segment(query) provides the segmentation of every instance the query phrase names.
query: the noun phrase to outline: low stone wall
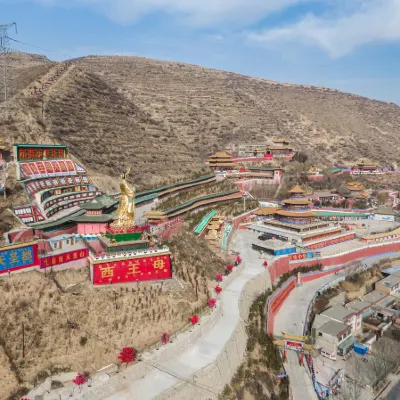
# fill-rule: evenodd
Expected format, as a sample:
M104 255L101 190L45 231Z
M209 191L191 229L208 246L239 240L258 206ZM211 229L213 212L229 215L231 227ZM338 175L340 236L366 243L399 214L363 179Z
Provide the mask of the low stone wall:
M247 340L246 323L249 313L250 308L256 297L263 293L271 286L270 282L269 273L266 271L248 281L239 299L239 303L240 319L238 324L217 360L199 372L188 382L181 382L155 398L158 400L204 400L215 399L225 386L233 377L237 369L244 361L246 353Z

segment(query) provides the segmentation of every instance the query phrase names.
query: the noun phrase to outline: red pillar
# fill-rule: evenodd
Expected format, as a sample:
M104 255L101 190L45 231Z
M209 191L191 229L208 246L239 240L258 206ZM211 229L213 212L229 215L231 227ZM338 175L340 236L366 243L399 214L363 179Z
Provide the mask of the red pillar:
M300 361L299 359L300 363L300 366L303 366L304 362L304 353L300 353Z
M287 351L288 350L284 349L283 360L283 362L287 362Z

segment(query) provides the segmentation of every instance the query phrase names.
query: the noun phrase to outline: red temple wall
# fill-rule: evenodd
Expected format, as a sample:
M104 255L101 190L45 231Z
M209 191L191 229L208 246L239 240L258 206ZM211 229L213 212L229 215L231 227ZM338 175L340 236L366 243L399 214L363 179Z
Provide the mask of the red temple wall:
M298 262L293 262L289 263L289 257L287 256L281 257L274 261L269 268L270 272L271 282L274 283L283 273L291 271L301 266L311 266L321 264L326 267L340 265L343 267L332 270L323 271L305 276L301 278L302 282L308 282L339 271L347 267L344 264L357 260L377 255L388 253L400 250L400 243L395 243L379 246L366 248L349 253L322 259L302 260ZM268 333L273 333L274 323L275 316L284 303L286 299L295 286L296 277L295 276L293 282L275 297L269 304L268 321Z

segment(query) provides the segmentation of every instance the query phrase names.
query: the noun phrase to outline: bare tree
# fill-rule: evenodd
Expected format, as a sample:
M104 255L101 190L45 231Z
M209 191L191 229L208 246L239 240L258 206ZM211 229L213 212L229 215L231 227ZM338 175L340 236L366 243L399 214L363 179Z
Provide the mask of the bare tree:
M386 378L389 373L393 371L400 361L400 348L399 343L394 340L384 336L377 341L374 348L373 356L371 362L378 381Z
M369 380L368 368L367 367L360 358L354 355L346 363L346 368L342 394L344 400L361 400L364 390L364 386Z

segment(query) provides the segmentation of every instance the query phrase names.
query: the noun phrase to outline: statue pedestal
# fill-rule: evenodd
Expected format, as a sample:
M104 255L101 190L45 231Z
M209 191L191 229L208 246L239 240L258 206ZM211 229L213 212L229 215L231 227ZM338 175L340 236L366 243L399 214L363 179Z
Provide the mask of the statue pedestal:
M110 254L140 251L145 251L148 249L150 240L149 233L147 225L141 227L135 226L121 227L110 225L107 229L105 236L101 237L99 240L101 245L106 252Z
M110 225L105 229L112 235L114 235L128 233L141 232L141 230L140 228L133 225L129 227L122 227Z

